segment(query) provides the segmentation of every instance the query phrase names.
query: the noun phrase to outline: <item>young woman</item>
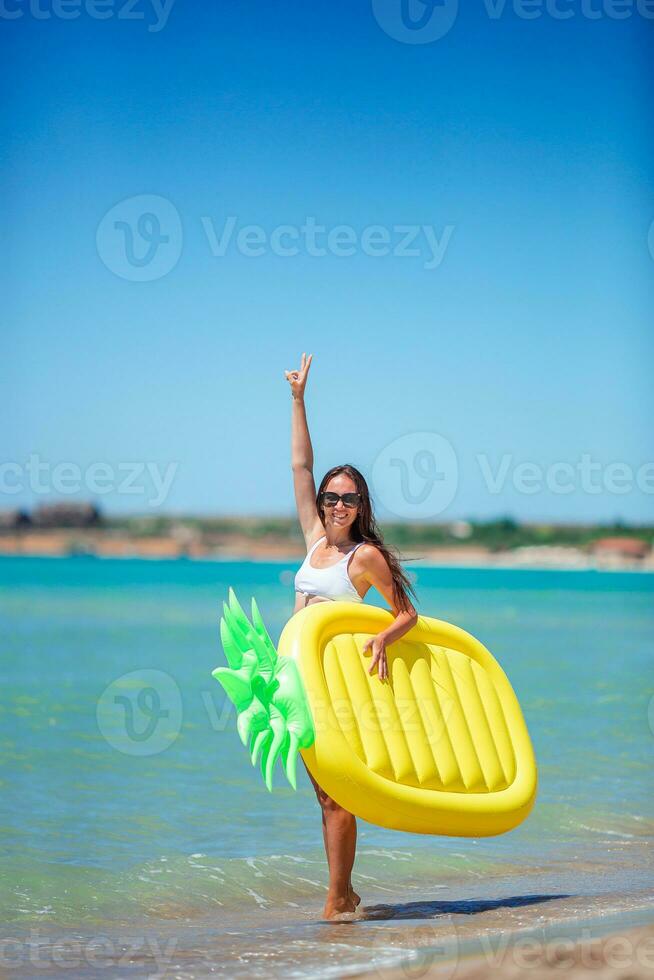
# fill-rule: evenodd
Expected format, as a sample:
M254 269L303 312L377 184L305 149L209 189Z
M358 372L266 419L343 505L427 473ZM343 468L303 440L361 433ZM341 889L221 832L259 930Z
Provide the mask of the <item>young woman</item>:
M300 369L285 372L292 394L292 466L297 510L308 553L295 579L296 599L294 612L313 602L336 600L361 602L371 586L376 587L391 607L395 620L389 627L368 641L366 648L371 650L370 674L376 670L381 684L388 679L386 646L402 637L416 623L417 614L409 598L412 588L397 559L384 544L374 519L367 483L361 473L351 465L336 466L326 473L316 494L313 472L313 455L304 402L304 393L312 357L303 354ZM350 883L356 847L356 818L330 798L310 775L322 812L323 837L329 870L329 887L324 910L325 918L342 918L354 913L360 899Z

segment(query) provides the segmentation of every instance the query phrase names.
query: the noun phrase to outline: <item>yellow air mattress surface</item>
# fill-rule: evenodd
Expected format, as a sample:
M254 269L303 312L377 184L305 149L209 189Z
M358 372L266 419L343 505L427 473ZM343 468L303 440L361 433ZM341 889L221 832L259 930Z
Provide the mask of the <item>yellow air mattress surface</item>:
M376 673L369 675L371 654L361 652L366 640L390 625L391 613L375 607L344 602L323 602L306 607L288 622L279 641L279 654L293 659L299 667L314 723L315 742L301 753L310 772L325 791L343 807L369 822L393 829L430 834L481 836L499 834L516 826L530 813L536 795L537 775L532 746L518 701L502 668L482 644L460 628L424 615L405 637L387 647L389 680L381 683Z

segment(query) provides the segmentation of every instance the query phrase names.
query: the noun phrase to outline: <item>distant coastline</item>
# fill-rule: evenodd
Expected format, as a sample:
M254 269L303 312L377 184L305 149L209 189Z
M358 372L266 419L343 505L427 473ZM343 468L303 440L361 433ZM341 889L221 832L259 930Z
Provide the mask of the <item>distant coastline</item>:
M89 556L100 558L116 558L271 561L300 563L306 552L298 524L293 518L136 516L124 518L104 517L96 508L68 504L45 507L29 516L22 512L0 512L0 556L49 557ZM521 524L508 518L482 523L460 521L438 524L387 523L382 527L387 542L398 548L410 572L413 563L421 566L577 570L654 571L654 527L627 528L619 525L573 525Z

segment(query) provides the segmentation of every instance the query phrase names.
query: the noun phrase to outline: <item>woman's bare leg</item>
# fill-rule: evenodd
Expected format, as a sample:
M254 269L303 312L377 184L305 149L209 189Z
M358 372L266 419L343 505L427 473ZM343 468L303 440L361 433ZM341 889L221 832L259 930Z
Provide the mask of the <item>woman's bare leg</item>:
M355 817L339 805L325 793L309 773L313 785L322 811L323 838L329 869L329 888L324 910L325 917L330 918L346 912L354 912L360 901L360 896L352 889L351 874L355 858L357 831Z
M322 826L324 846L329 868L331 868L330 855L329 838L327 828L327 821L323 809L322 816ZM349 886L349 891L356 907L360 904L361 898L359 894L354 891L350 875ZM356 821L355 823L355 844L356 842ZM319 786L317 792L320 792Z

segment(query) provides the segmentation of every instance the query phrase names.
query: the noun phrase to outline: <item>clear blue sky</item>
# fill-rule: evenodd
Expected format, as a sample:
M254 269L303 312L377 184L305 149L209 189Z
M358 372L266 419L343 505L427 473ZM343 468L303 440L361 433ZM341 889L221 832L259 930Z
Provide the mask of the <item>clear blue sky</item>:
M636 471L654 458L651 332L654 268L647 235L654 216L651 64L654 26L635 10L624 20L585 17L575 0L571 19L521 19L510 4L494 19L482 2L464 5L448 34L430 44L401 43L382 29L369 2L269 4L177 0L160 31L150 2L133 7L144 19L121 20L117 1L108 20L94 19L82 2L77 19L39 17L15 0L20 17L0 21L6 98L1 123L6 256L0 268L5 323L0 344L9 424L2 425L2 459L15 465L6 483L21 483L22 492L1 494L3 508L44 499L19 472L34 455L47 467L69 462L86 472L91 463L175 465L175 477L160 510L201 513L291 513L293 504L289 467L289 399L283 374L305 350L315 352L308 401L318 475L334 463L352 461L371 479L374 461L391 441L418 432L437 432L451 443L459 464L456 494L437 519L511 514L526 519L652 521L654 495L637 488ZM114 224L132 220L120 202L142 195L162 197L178 212L182 229L160 225L179 261L167 272L147 282L111 270L113 252L128 236ZM231 243L224 256L212 255L207 226L219 236L228 216L269 233L281 225L350 225L358 239L352 255L308 255L300 238L299 254L248 256ZM576 477L570 493L524 492L515 484L515 465L577 464L584 454L603 467L623 462L629 491L587 492ZM364 254L359 236L369 225L382 225L396 247L396 225L415 225L451 234L439 265L431 269L424 237L417 256ZM155 511L144 477L144 493L113 492L96 497L108 511ZM494 473L505 457L508 477L495 493L482 478L480 454ZM380 517L388 517L392 489L376 486ZM397 466L378 479L394 480Z

